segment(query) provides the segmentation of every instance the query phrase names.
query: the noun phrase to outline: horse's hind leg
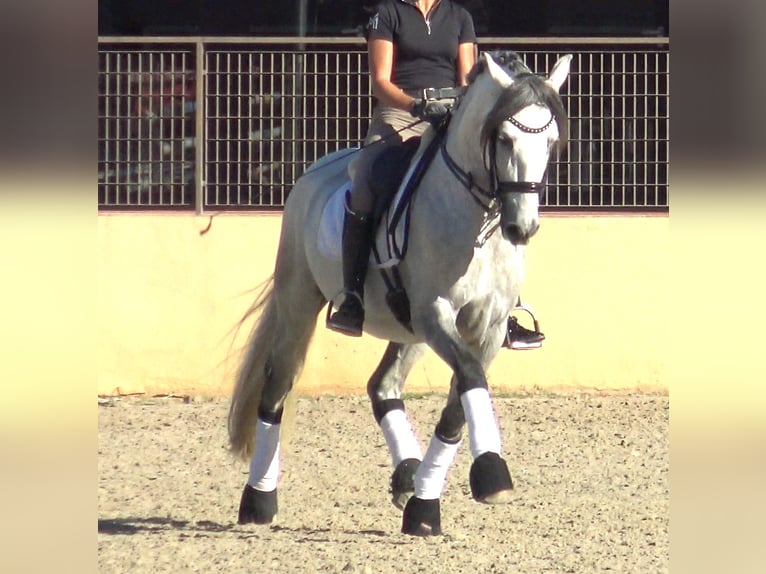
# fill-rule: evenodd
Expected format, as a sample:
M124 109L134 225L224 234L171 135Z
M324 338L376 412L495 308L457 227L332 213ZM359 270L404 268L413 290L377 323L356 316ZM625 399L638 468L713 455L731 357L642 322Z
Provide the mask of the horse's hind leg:
M390 453L394 469L391 480L392 503L402 510L414 490L414 477L422 457L420 445L406 414L402 398L402 391L408 374L415 363L422 355L426 347L422 344L412 345L389 343L381 361L368 382L368 392L372 405L373 414L382 431Z
M269 330L268 339L262 341L256 336L251 345L268 344L268 349L262 351L261 370L249 374L253 379L260 379L260 394L250 403L257 411L252 440L252 456L249 469L249 477L241 498L238 517L239 524L250 523L267 524L272 522L277 512L277 483L279 475L280 435L285 400L301 368L315 327L317 315L325 301L318 289L307 281L296 282L279 290L279 283L264 313L266 323L261 331Z
M252 457L250 461L248 481L244 488L239 507L238 520L240 524L248 523L267 524L272 522L278 511L277 494L277 486L279 474L280 439L284 402L292 386L293 378L288 365L280 356L276 346L263 369L265 381L258 408L255 426Z

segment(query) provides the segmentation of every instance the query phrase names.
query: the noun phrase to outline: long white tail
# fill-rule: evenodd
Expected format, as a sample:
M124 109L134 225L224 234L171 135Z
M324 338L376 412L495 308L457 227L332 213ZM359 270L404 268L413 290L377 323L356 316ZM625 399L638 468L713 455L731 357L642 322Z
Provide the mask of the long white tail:
M273 349L277 331L278 317L277 305L273 293L273 278L270 278L263 287L262 291L245 314L241 322L260 312L249 338L246 351L239 369L229 410L228 425L230 448L233 454L246 460L251 457L258 410L263 388L266 381L265 370L268 358Z
M282 443L289 441L294 419L294 393L290 392L303 367L308 348L315 330L317 314L325 302L316 286L308 281L282 281L272 278L263 285L262 290L242 319L242 323L253 315L257 315L236 380L228 417L228 425L230 448L233 454L247 460L251 457L258 413L265 385L277 385L272 390L282 389L286 394L283 405L282 426Z

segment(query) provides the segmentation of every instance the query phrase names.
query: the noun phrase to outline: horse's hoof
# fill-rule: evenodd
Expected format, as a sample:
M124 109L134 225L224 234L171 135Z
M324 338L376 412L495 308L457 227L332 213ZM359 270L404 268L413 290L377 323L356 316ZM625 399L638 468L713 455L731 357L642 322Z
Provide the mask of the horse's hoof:
M440 499L424 500L413 495L408 501L405 507L403 515L402 533L417 536L433 536L442 534L440 518Z
M479 502L492 504L507 503L513 496L513 483L506 462L495 452L485 452L474 459L470 470L469 481L472 494L474 499Z
M403 510L409 499L414 493L414 478L421 461L414 458L409 458L401 461L394 470L391 480L391 488L392 502L399 510Z
M240 503L238 517L238 524L245 524L251 523L258 524L268 524L272 523L277 513L278 506L277 501L277 490L266 492L257 490L249 485L245 484Z

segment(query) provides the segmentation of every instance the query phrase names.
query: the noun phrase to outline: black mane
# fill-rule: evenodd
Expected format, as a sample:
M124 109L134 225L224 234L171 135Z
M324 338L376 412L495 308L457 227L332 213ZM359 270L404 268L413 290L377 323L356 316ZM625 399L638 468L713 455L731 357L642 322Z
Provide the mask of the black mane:
M492 51L486 53L492 57L493 61L506 70L511 76L515 76L523 74L531 74L532 72L526 65L518 53L508 50L503 51ZM467 78L469 85L485 68L485 62L480 59L469 73Z

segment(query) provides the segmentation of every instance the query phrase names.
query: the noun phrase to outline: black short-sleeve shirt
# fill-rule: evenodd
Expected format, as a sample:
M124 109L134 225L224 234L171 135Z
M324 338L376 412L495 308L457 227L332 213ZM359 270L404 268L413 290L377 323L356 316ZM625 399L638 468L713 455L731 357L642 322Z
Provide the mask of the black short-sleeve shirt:
M456 65L459 44L477 42L472 17L466 9L450 0L441 0L432 8L427 19L414 4L414 0L383 0L377 7L367 26L366 33L368 39L384 39L392 42L394 46L392 82L404 91L413 91L431 87L456 87Z

